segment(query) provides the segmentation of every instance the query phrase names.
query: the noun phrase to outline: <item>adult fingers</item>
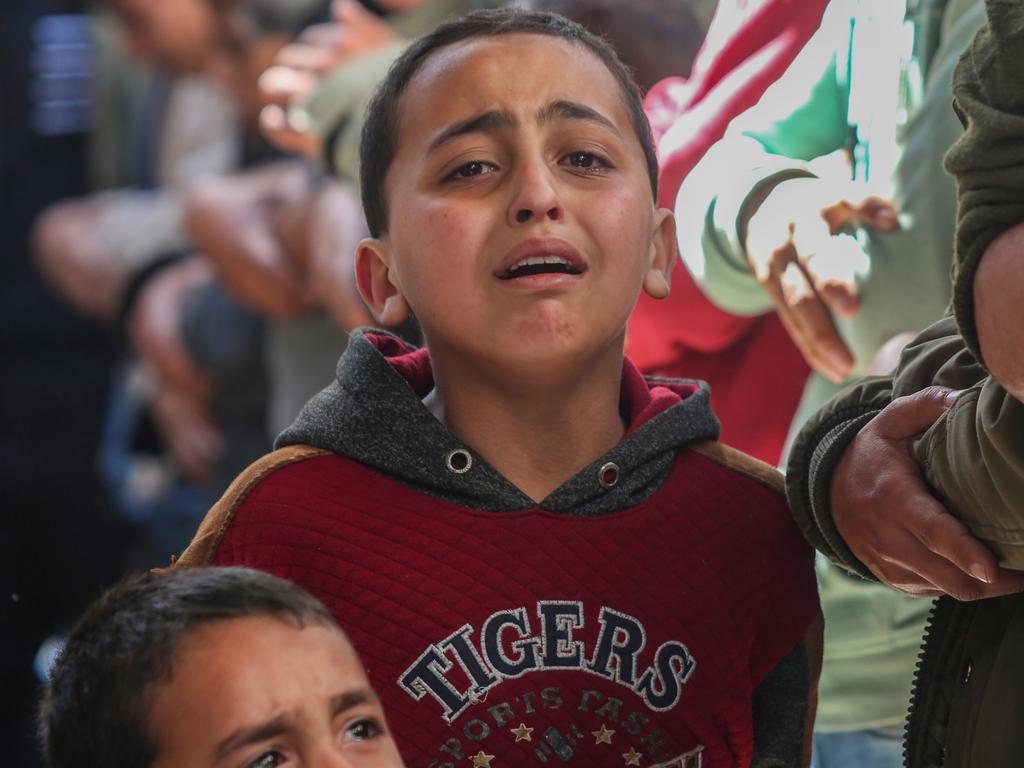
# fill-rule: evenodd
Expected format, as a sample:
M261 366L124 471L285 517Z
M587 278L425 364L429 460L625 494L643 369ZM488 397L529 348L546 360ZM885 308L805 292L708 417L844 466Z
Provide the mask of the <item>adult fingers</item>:
M830 313L801 265L791 262L780 277L780 285L783 297L787 327L792 329L791 333L811 365L821 373L837 383L846 379L852 369L854 361L852 356L836 329Z
M916 596L931 596L937 594L947 594L960 601L974 601L1024 591L1024 573L997 568L990 581L979 581L945 558L932 552L923 545L912 553L913 566L909 566L894 562L887 562L883 565L879 565L877 575L885 582L908 594Z
M302 43L292 43L283 47L278 53L275 58L276 65L312 74L320 74L331 68L335 62L334 56L331 47ZM335 39L340 37L340 29L335 28L334 33Z
M848 282L841 282L829 281L818 286L817 290L822 299L831 310L842 317L849 317L856 313L860 306L860 297L855 285Z
M898 211L891 201L876 195L869 195L858 201L843 198L821 209L821 217L828 226L831 233L835 234L851 223L857 223L883 231L891 231L899 228Z
M965 525L938 503L935 502L920 509L919 515L912 521L913 525L912 532L926 548L954 566L961 572L970 575L974 580L989 583L994 582L998 576L999 569L997 559L985 546L972 535Z
M341 30L341 25L336 22L324 22L309 26L302 30L297 39L300 43L312 46L329 49L334 47L337 43Z
M809 247L800 249L800 263L815 289L831 311L841 317L851 316L860 308L860 298L857 283L858 275L867 272L870 262L859 241L848 234L825 234L820 231Z
M321 145L319 138L312 134L297 130L292 125L285 110L276 104L270 104L261 109L258 120L260 132L266 139L278 149L284 152L304 155L308 157L316 157L319 153Z
M939 503L929 496L922 483L918 492L911 490L903 497L901 515L895 520L878 522L886 528L873 530L873 537L861 531L861 539L871 544L865 549L862 545L855 553L879 579L902 592L915 596L930 596L936 594L949 594L960 600L972 600L1003 593L1013 587L1004 583L996 584L998 569L994 561L985 565L992 568L992 575L979 579L977 574L947 557L933 545L922 531L933 531L937 522L943 528L949 520L955 525L959 523ZM969 567L981 556L973 551L967 558ZM977 542L972 540L970 545L985 549Z
M261 103L265 105L276 105L280 107L287 107L295 97L308 93L316 86L317 78L309 73L288 67L274 65L260 75L258 82Z
M961 392L940 386L931 386L912 394L897 398L884 408L874 419L873 428L882 439L898 441L913 437L928 429L956 400Z
M876 195L869 195L854 206L857 217L866 225L882 231L892 231L899 227L898 211L892 201Z
M883 583L911 597L931 598L946 594L943 590L937 587L930 581L914 571L898 564L880 560L865 562L870 571Z

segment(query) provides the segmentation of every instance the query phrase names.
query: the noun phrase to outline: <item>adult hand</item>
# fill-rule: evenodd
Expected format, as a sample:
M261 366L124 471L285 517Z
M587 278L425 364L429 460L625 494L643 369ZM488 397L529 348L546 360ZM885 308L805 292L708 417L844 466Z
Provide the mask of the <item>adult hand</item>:
M299 153L312 157L319 156L322 139L307 126L292 124L287 111L288 105L312 92L327 73L347 61L370 52L397 39L395 32L387 24L353 0L336 0L332 5L333 22L313 26L304 31L296 42L282 47L274 62L260 77L259 85L263 106L259 118L260 130L268 140L283 151Z
M210 379L194 362L181 336L182 306L191 292L212 281L214 277L211 268L199 258L192 258L162 270L153 276L143 287L127 320L128 336L136 353L156 374L160 380L200 397L205 396L210 390Z
M833 523L855 556L881 581L912 596L950 595L961 600L974 600L1024 591L1024 572L1000 568L994 555L930 494L911 452L911 441L931 425L955 400L959 393L940 387L930 387L911 395L896 399L863 428L844 453L831 481L831 502Z
M194 482L206 482L221 450L221 436L207 414L211 383L208 376L193 361L180 334L183 303L192 291L214 279L212 269L202 259L194 258L158 272L143 288L128 319L128 332L138 358L152 375L153 385L151 403L155 426L175 463L185 477Z
M48 208L38 217L33 234L33 245L36 264L54 290L80 311L104 320L112 320L116 314L127 277L125 268L100 247L99 234L105 204L94 197L58 203Z
M157 380L151 403L151 412L156 429L182 476L190 481L201 484L209 481L223 448L223 436L208 414L208 399L188 390L179 388L168 382Z
M795 344L812 367L834 382L842 382L852 370L854 359L834 326L832 315L850 316L860 308L855 276L866 260L857 240L840 232L849 225L860 225L887 231L898 227L896 212L890 203L849 182L839 185L819 179L801 178L782 182L751 206L752 212L747 222L744 242L749 262L756 278L771 298L782 321Z
M299 316L309 311L311 306L305 295L303 269L280 239L277 227L279 218L284 211L308 194L309 170L301 161L287 161L234 176L209 179L197 184L189 195L187 217L188 230L194 241L214 266L228 290L239 300L264 315L278 319Z

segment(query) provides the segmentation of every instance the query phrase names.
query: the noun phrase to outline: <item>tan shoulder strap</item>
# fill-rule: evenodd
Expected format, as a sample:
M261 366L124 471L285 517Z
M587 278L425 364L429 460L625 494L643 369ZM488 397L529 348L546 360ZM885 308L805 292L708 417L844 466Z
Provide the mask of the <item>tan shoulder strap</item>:
M748 477L778 493L784 496L785 490L784 477L778 469L747 454L716 441L709 441L690 445L690 449L722 465L731 470Z
M331 453L325 450L306 445L296 445L272 452L252 464L235 479L221 498L206 514L190 544L178 559L172 561L172 567L181 568L200 566L209 564L237 510L251 490L272 473L288 465Z

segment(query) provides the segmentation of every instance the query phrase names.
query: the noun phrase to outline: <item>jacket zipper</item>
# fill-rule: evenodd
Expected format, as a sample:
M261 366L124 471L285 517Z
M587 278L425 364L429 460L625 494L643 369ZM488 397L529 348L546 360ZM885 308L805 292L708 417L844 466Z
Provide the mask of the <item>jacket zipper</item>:
M952 699L958 683L957 676L961 669L967 632L975 609L975 604L960 603L947 595L937 599L928 616L913 681L904 741L904 768L940 768L945 764L948 726Z

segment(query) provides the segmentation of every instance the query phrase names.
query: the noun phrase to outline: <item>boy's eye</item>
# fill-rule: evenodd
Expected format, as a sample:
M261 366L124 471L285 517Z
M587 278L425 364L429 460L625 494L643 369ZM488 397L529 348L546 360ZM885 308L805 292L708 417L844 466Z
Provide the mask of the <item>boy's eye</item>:
M273 749L263 753L253 761L247 764L246 768L274 768L283 764L285 759L281 752Z
M457 180L470 178L483 175L491 172L495 170L495 166L489 163L481 161L472 161L461 166L446 177L446 180Z
M366 741L376 738L384 733L384 729L381 723L372 718L366 718L354 722L347 727L344 732L345 739L351 741Z
M608 168L609 164L596 154L584 151L578 151L567 154L563 159L564 162L573 167L585 171L600 171Z

